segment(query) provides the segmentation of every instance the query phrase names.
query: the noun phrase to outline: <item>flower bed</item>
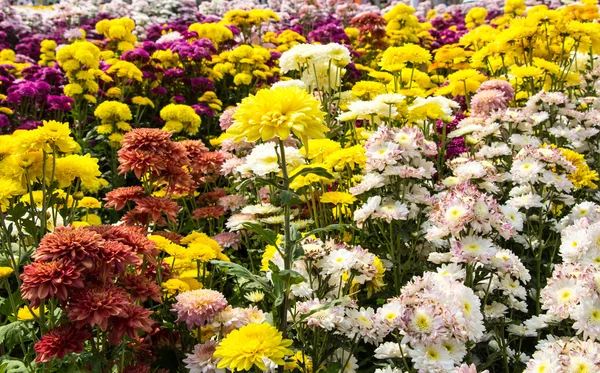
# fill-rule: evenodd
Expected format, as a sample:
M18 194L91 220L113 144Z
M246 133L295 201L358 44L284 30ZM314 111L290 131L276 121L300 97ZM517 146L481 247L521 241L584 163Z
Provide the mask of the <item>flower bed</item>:
M337 0L314 2L212 0L197 6L194 1L65 2L49 7L17 7L0 0L0 372L193 372L255 371L312 373L495 372L597 372L600 367L600 182L599 9L594 2L537 5L515 0L417 8L396 2L383 9Z

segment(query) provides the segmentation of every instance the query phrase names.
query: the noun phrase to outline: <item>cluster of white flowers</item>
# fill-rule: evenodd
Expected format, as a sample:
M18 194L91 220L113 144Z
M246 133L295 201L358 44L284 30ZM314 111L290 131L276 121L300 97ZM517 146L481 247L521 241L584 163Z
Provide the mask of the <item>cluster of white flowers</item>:
M301 81L311 90L316 89L322 91L328 91L331 89L336 89L341 85L341 81L346 71L344 67L351 62L350 51L345 46L335 43L327 44L298 44L282 54L279 61L281 72L286 73L290 71L301 71Z

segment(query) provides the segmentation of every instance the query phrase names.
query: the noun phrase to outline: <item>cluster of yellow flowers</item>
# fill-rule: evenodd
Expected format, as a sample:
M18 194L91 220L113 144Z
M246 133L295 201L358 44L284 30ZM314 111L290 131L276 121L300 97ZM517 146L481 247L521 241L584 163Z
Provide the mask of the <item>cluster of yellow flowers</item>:
M237 86L248 86L257 82L257 80L264 81L278 73L279 68L275 67L269 67L266 63L272 58L268 49L255 45L241 45L230 51L224 51L217 56L213 57L213 69L216 73L225 78L229 76L233 77L233 83Z
M428 32L427 30L431 28L431 24L426 22L424 23L419 22L419 19L414 15L415 9L404 4L399 4L383 15L383 17L387 22L386 31L391 45L401 45L408 42L413 43L417 43L423 39L427 39Z
M198 132L201 122L201 118L196 113L192 107L186 105L174 104L169 104L160 110L160 116L166 122L162 130L177 132L185 132L189 134L195 134Z
M275 32L269 31L263 35L263 42L273 44L278 52L282 53L288 50L295 45L301 44L306 42L306 38L294 31L289 29L287 29L277 35Z
M194 23L189 26L188 30L196 33L198 39L206 38L212 41L216 48L217 47L224 42L233 39L233 32L223 25L218 23Z
M230 261L219 244L204 233L194 232L185 237L177 244L162 236L156 235L150 235L149 239L155 242L158 249L168 255L163 261L170 265L171 273L178 276L162 283L163 290L169 295L175 295L181 292L186 291L194 290L202 288L202 283L196 279L201 278L205 279L211 275L205 264L212 260Z
M129 106L117 101L104 101L95 109L94 114L100 121L101 123L96 129L99 134L108 135L109 144L113 147L119 147L123 137L123 132L127 132L131 130L131 125L127 122L132 119L132 114Z
M44 121L43 125L33 130L19 130L10 135L0 136L0 185L0 206L4 209L9 206L10 198L34 191L36 185L44 180L48 186L55 182L59 188L71 187L77 180L83 189L93 193L97 192L101 187L107 185L106 181L102 179L98 164L98 159L92 158L89 154L83 155L77 154L80 150L80 146L71 138L68 124L54 121Z
M229 11L223 16L222 23L225 24L232 24L242 29L246 29L255 26L259 26L264 23L271 21L280 21L279 17L276 13L269 9L256 9L248 10L234 9Z
M132 32L136 26L132 19L123 17L118 19L104 20L99 21L96 25L95 28L98 33L105 36L114 46L113 50L123 52L134 49L134 46L137 41L137 37Z
M92 43L85 41L76 41L63 47L57 52L56 57L61 67L66 73L69 83L64 88L65 95L75 98L82 97L88 101L93 103L97 102L95 96L99 87L97 82L97 78L107 81L113 80L101 70L99 69L100 57L100 49Z
M49 66L49 67L53 66L56 61L56 56L55 52L57 45L54 40L43 40L40 44L40 59L38 64L42 66Z

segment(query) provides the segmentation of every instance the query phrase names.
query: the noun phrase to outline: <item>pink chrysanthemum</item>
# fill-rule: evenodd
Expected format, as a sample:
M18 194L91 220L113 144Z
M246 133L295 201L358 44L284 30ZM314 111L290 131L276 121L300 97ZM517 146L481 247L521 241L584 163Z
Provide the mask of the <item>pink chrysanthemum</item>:
M506 100L504 96L502 91L494 89L490 89L488 90L484 90L479 92L474 95L471 101L472 115L475 116L489 116L492 112L502 110L506 108Z
M221 311L227 306L227 301L223 295L217 291L206 289L200 289L191 291L183 292L176 297L177 302L173 307L172 311L177 312L178 316L177 322L185 322L189 329L195 326L200 326L211 320L215 314Z
M506 103L514 98L515 91L509 82L502 80L497 79L493 79L484 82L478 87L477 93L487 90L496 90L501 91L504 96Z
M205 343L196 345L194 349L193 353L187 355L187 358L183 360L190 372L191 373L219 373L226 371L223 369L217 369L216 366L221 359L215 358L213 356L217 346L217 342L212 340Z

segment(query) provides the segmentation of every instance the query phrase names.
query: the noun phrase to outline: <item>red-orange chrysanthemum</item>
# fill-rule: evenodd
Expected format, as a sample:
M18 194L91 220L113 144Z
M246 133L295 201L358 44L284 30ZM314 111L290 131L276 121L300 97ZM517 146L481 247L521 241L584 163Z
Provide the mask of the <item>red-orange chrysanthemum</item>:
M128 201L136 201L141 198L145 195L143 188L140 186L132 186L130 187L124 187L118 188L106 193L106 202L105 207L111 207L117 210L123 209Z
M146 276L132 273L126 273L120 277L119 285L128 290L130 295L131 299L135 301L144 302L150 298L158 303L162 303L161 294L161 289L159 285L147 277Z
M225 215L226 211L223 207L219 206L205 206L207 207L202 207L194 210L192 213L193 220L194 219L212 218L217 219L222 216Z
M131 303L125 289L111 285L104 286L93 286L87 289L83 289L73 294L67 307L67 315L70 320L77 323L80 326L87 325L93 326L98 325L102 331L106 331L111 317L126 317L124 307Z
M149 318L153 312L141 306L133 304L128 304L123 307L125 316L113 318L109 337L109 343L116 345L120 343L122 337L125 335L134 340L138 338L138 330L147 333L152 332L155 322Z
M169 221L174 222L176 221L176 216L180 208L177 203L165 197L159 197L149 196L143 198L138 201L136 207L132 210L136 213L145 213L150 215L152 221L157 222L163 213Z
M84 342L93 336L87 330L77 328L73 323L66 323L50 330L35 344L34 349L37 353L36 362L40 363L49 361L56 357L61 360L66 354L76 352L74 353L82 352L84 348Z
M53 232L48 234L40 241L40 245L36 251L32 256L36 261L48 261L62 259L70 261L76 265L80 265L88 269L94 266L98 259L98 256L104 241L100 235L91 231L71 226L67 227L59 227Z
M63 301L67 299L68 293L73 290L84 287L83 278L79 270L72 264L66 261L51 261L49 262L35 262L24 267L23 272L20 276L22 280L21 289L21 298L29 300L32 307L38 307L41 300L47 299L54 296Z

